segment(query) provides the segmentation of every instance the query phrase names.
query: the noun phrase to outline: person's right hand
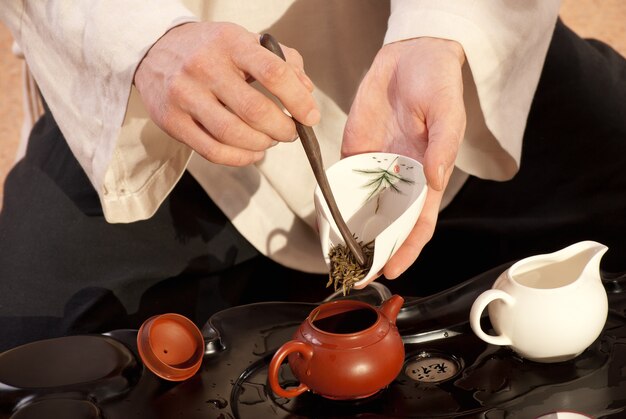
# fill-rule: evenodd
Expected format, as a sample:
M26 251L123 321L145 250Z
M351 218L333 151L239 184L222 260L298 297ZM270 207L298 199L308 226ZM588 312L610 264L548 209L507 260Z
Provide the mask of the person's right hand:
M271 100L249 84L250 80L256 80L278 99L292 116L305 125L314 125L319 122L320 114L312 95L313 85L304 72L302 56L293 49L282 46L286 62L261 46L258 35L232 23L196 22L181 25L170 30L154 44L137 68L134 82L152 120L171 137L188 145L209 161L230 166L241 166L253 163L263 158L265 150L278 142L293 141L297 136L294 121Z

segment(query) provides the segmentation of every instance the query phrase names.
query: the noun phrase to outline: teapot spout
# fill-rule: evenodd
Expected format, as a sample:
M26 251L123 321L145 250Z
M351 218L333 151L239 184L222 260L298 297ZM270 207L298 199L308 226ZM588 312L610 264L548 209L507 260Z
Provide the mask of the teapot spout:
M391 322L395 324L398 314L400 310L404 303L404 299L398 295L393 295L381 305L380 310Z

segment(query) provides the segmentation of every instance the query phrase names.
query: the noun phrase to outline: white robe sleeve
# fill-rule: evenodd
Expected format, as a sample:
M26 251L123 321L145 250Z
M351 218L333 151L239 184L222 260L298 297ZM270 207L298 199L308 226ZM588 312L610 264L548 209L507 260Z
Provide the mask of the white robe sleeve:
M100 196L105 215L109 221L129 221L148 217L155 208L133 206L134 200L128 201L128 197L150 190L149 175L165 166L165 161L153 162L154 167L142 170L142 174L129 185L117 181L115 174L130 169L130 165L115 163L124 158L116 147L129 102L134 74L137 66L150 47L169 29L186 22L198 20L196 16L179 1L106 0L94 1L67 0L27 1L7 0L0 9L0 18L10 29L46 102L73 152ZM170 140L164 147L164 158L183 160L185 164L191 152L183 145ZM178 177L174 177L168 186L160 186L165 189L172 188ZM129 179L132 172L122 178ZM135 144L140 148L146 144Z
M458 41L464 49L468 64L464 69L464 94L468 123L465 138L458 153L456 166L465 172L478 177L499 181L511 179L519 168L523 136L528 115L558 15L560 0L530 0L518 1L484 0L465 1L451 0L391 0L391 12L385 44L417 37L434 37Z

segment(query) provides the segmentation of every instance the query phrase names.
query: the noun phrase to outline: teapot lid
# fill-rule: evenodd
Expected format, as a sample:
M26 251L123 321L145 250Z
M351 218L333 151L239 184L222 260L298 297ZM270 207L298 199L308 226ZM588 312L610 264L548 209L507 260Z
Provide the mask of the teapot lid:
M145 366L158 376L169 381L182 381L188 379L196 373L201 365L204 352L204 339L198 327L190 320L184 316L174 313L167 313L150 317L142 324L137 335L138 352Z

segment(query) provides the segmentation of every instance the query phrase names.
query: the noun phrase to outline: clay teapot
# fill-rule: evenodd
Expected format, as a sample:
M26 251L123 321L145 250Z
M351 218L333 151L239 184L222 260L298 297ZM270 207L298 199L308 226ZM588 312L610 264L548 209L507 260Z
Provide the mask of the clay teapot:
M402 297L395 295L387 300L378 308L364 302L352 300L339 300L322 304L314 309L296 331L292 339L281 346L272 358L269 368L268 376L271 389L280 397L289 398L297 396L308 390L327 398L341 400L365 398L374 394L391 383L400 372L404 361L404 347L402 339L395 324L396 318L404 302ZM282 388L278 381L280 366L286 357L293 373L300 383L297 388Z

